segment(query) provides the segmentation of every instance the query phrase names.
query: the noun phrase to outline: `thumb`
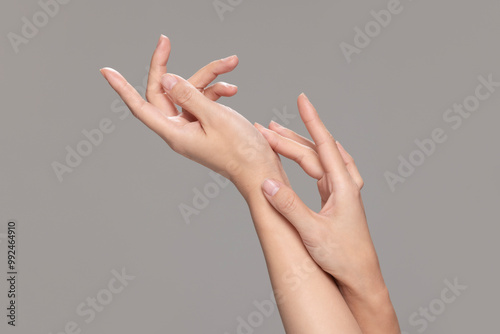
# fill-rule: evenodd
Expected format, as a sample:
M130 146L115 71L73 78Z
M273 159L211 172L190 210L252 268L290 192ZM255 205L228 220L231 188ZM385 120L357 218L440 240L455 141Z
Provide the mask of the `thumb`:
M301 234L310 229L312 225L313 215L313 211L309 208L306 205L290 187L272 179L267 179L262 183L262 188L265 196L274 208L286 218L297 230Z
M171 74L166 74L161 77L161 82L167 96L177 105L188 111L203 123L203 121L208 121L213 118L217 111L217 104L206 97L196 88L189 82L179 76Z

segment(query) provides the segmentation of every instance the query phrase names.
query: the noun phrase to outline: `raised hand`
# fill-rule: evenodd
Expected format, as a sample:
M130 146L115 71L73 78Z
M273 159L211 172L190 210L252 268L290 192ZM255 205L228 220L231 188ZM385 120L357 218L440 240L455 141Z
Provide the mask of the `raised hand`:
M146 96L148 101L144 100L136 90L115 70L108 68L100 70L112 87L121 97L135 116L165 140L173 150L228 177L245 196L246 190L259 188L265 174L281 175L282 171L279 160L262 135L240 114L228 107L215 102L220 96L233 96L238 89L234 86L223 83L217 83L205 89L220 74L232 71L239 61L236 56L213 62L199 71L187 81L180 77L172 74L166 74L166 65L170 51L170 41L162 35L152 59ZM175 105L182 107L184 112L179 113Z

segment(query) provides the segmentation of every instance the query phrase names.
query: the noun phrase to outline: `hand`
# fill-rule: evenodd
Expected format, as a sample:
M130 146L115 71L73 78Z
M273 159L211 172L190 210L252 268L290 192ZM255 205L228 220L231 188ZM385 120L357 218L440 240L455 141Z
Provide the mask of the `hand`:
M315 109L304 94L298 98L299 111L302 119L313 140L313 142L273 122L269 129L256 125L267 140L274 151L297 162L307 174L316 179L321 199L321 210L318 214L306 206L290 187L278 181L269 179L262 184L266 199L296 228L312 258L327 272L335 278L342 288L347 289L354 293L377 292L385 289L378 260L369 231L360 192L363 186L363 181L353 159L332 136L321 121Z
M165 140L173 150L229 178L243 193L259 187L266 174L279 176L282 172L279 160L262 135L242 116L230 108L215 102L220 96L233 96L237 89L233 86L219 83L207 88L203 93L199 90L208 85L220 74L230 71L236 67L238 60L235 56L209 64L187 81L178 76L166 73L166 65L170 49L170 43L166 37L162 37L153 56L146 95L149 102L145 101L131 85L116 71L108 68L101 70L104 76L112 87L121 97L135 116ZM175 107L175 103L184 109L180 114Z

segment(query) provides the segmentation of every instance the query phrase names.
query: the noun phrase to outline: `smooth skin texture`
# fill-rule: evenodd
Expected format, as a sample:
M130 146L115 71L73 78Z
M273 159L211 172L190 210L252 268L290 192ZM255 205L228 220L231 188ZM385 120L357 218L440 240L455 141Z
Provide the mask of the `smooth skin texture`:
M321 268L335 278L344 297L365 334L386 333L400 333L399 325L383 279L375 249L370 235L360 191L364 183L353 159L340 143L335 141L320 119L316 110L306 96L302 94L298 100L299 113L313 141L307 139L273 122L268 129L258 125L256 126L268 141L274 151L298 163L308 175L316 179L321 199L321 211L317 213L307 207L290 187L277 180L268 179L263 184L263 190L267 199L297 230L310 255Z
M267 172L279 169L278 159L261 134L242 116L230 108L215 102L220 96L233 96L238 88L222 83L218 83L205 89L218 75L231 71L236 67L238 60L236 56L213 62L199 71L187 81L180 77L172 74L166 74L166 65L170 52L170 42L166 37L162 36L152 58L146 96L148 101L144 100L136 90L115 70L108 68L101 69L102 73L112 87L121 97L135 116L166 141L169 146L176 152L209 168L224 175L234 182L240 182L243 188L252 174L256 171L262 170ZM174 104L183 107L183 112L179 113Z
M220 61L200 71L188 81L178 76L166 73L165 65L170 51L170 43L160 41L152 60L157 66L151 66L152 71L147 96L149 102L145 101L119 73L111 69L102 69L104 76L129 107L134 115L166 141L173 150L228 177L247 201L263 251L282 320L287 333L347 333L361 333L360 328L332 278L312 260L297 231L285 218L272 207L262 193L261 184L266 178L271 177L284 184L288 182L278 157L258 130L242 116L230 108L212 101L218 96L231 95L229 91L223 90L210 95L200 90L224 71L213 69L226 61ZM185 112L178 113L174 104L181 106ZM166 99L162 97L162 88L165 93Z

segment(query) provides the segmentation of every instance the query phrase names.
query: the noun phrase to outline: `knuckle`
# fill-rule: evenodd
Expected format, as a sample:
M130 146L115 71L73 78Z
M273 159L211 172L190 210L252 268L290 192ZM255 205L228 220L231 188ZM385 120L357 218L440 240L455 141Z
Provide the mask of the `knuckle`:
M280 211L286 214L291 213L296 210L297 206L297 199L295 195L291 192L286 192L282 197L279 203L279 207Z
M212 73L215 69L216 69L221 62L223 60L219 59L218 60L214 60L209 63L208 66L208 67Z
M346 200L356 198L360 193L360 188L358 184L352 180L350 180L346 182L341 186L337 188L337 192L340 197L346 199Z
M176 99L178 103L178 104L182 105L187 103L192 99L193 95L193 91L188 87L182 86L176 93Z
M318 159L318 155L316 151L312 148L307 146L306 148L305 155L306 155L308 159Z
M219 67L220 61L221 60L215 60L211 62L204 67L204 71L203 72L207 74L217 75L217 68Z
M144 109L147 103L148 102L144 101L138 106L137 110L131 109L132 110L132 114L137 118L140 119L139 116L140 115L144 113Z
M293 160L298 164L302 166L304 162L308 161L311 156L310 155L308 151L302 151L297 154Z
M357 202L361 197L361 187L357 184L355 184L350 190L348 193L348 196L351 201L353 201Z
M150 102L151 102L152 98L153 100L153 95L149 89L147 89L146 92L145 96L147 101Z

